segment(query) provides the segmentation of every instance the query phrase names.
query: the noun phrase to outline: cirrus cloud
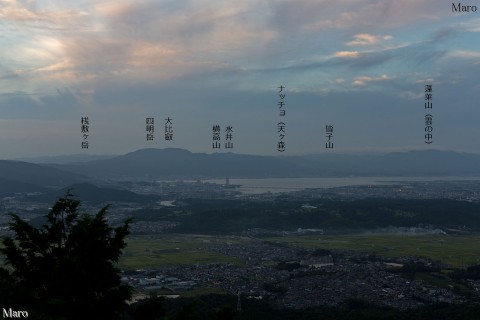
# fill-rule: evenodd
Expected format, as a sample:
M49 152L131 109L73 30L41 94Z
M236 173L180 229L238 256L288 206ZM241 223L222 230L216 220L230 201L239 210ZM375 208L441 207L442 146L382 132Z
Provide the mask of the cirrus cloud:
M361 76L354 79L353 84L355 86L360 87L364 86L368 83L373 82L378 82L391 80L392 78L385 74L382 75L378 77L362 76Z

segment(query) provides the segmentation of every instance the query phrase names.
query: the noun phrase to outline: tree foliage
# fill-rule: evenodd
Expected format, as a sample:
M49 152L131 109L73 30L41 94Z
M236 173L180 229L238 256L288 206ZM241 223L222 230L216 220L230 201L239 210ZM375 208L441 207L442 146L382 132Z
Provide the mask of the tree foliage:
M104 207L95 215L79 214L79 202L68 191L65 196L58 199L46 217L48 222L40 228L34 227L15 214L11 214L10 228L14 233L14 237L4 237L0 251L4 256L4 267L0 268L0 299L4 306L10 306L16 310L29 310L30 318L45 319L118 319L123 312L126 302L131 296L131 288L121 283L116 265L123 249L126 245L125 238L129 232L129 219L121 226L114 229L108 225L106 217L108 206Z

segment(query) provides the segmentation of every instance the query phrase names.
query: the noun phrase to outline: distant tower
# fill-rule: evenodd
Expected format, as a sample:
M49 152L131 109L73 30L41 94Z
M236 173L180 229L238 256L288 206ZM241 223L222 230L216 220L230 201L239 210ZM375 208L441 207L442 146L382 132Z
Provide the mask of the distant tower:
M237 296L237 311L239 311L240 313L241 309L241 293L242 292L238 291Z

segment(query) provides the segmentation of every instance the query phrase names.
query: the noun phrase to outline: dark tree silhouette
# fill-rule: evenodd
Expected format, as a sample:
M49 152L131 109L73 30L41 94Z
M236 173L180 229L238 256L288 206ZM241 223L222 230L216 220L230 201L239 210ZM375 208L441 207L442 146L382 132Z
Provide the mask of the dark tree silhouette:
M11 237L4 237L0 251L4 256L4 267L0 268L0 300L3 306L18 310L25 310L29 312L29 318L38 319L119 319L122 315L127 301L131 296L131 287L121 283L116 264L123 249L126 245L125 238L129 233L129 219L120 227L114 229L108 225L106 218L108 206L104 207L95 215L79 214L78 209L80 203L69 191L65 196L57 200L47 216L47 223L39 228L34 227L14 214L10 214L12 219L9 225L15 235Z

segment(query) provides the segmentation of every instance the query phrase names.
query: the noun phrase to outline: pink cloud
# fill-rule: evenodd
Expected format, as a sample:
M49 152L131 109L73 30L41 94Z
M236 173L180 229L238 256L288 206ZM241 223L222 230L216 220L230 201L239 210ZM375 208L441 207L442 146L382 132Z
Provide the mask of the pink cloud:
M359 52L357 51L339 51L341 52L336 52L335 55L336 57L347 58L358 58L359 56Z
M373 45L378 43L378 37L370 34L362 33L364 34L358 34L353 36L354 40L347 42L348 47L349 46L364 46Z

